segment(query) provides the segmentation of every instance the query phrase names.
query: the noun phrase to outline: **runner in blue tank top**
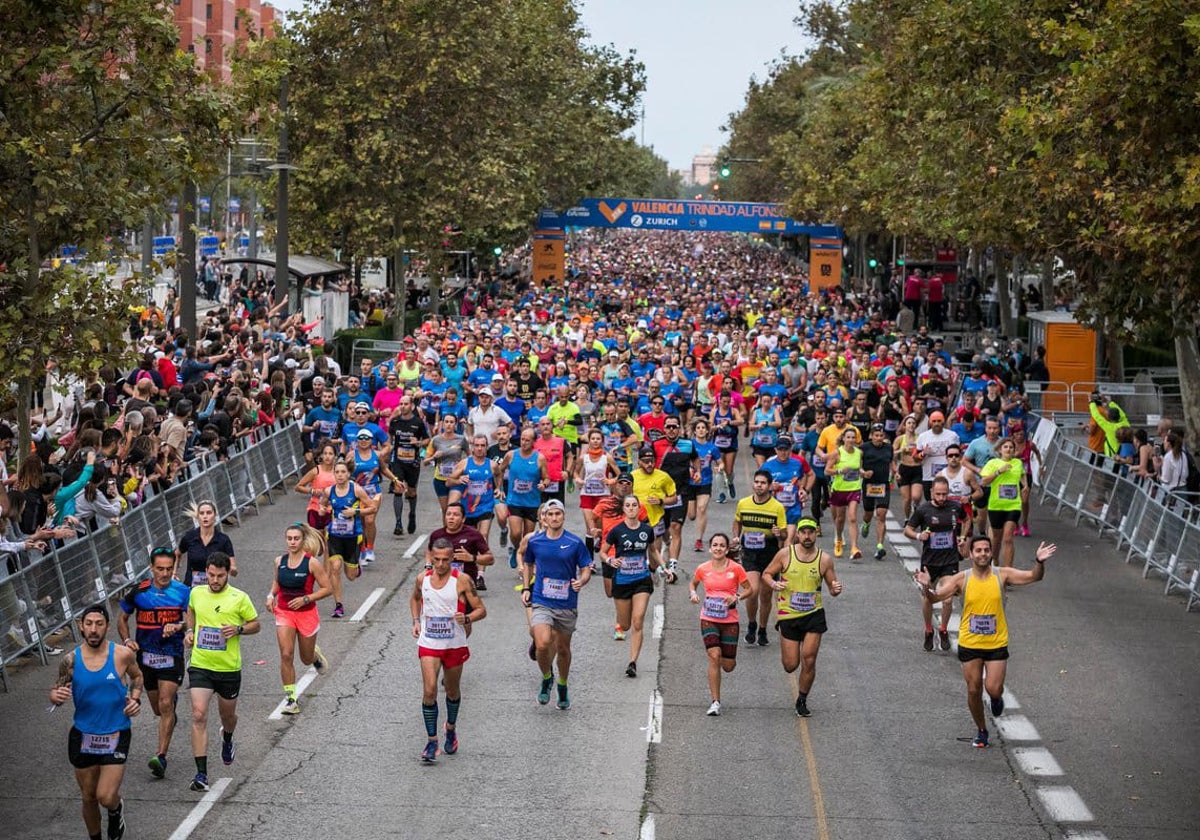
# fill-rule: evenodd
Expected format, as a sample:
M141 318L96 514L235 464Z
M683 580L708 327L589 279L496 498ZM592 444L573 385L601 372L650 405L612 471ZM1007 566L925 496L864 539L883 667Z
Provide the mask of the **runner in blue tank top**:
M116 840L124 836L125 826L120 788L130 745L131 718L139 712L142 703L143 681L134 650L107 641L109 614L103 604L86 608L79 620L79 630L85 642L61 661L57 682L50 692L50 702L57 707L73 699L75 712L68 740L68 752L82 796L84 823L90 836L99 837L101 833L101 804L108 810L107 836Z

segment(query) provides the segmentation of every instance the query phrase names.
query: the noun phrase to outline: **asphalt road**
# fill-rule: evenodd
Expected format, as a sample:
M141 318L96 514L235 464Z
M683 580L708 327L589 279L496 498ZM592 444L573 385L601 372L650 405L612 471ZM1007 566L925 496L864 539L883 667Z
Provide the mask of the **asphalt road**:
M148 709L137 719L124 789L131 838L230 838L587 838L862 838L1200 838L1200 670L1200 618L1120 561L1107 542L1045 514L1034 516L1034 539L1018 539L1018 564L1028 565L1039 537L1060 545L1042 584L1010 592L1009 708L987 751L958 740L974 734L954 653L924 653L917 597L894 545L886 562L837 562L845 593L827 601L830 631L824 638L807 720L793 716L794 682L780 668L777 643L740 649L737 670L724 679L722 717L710 719L697 615L682 583L654 593L638 679L625 678L626 644L611 640L613 613L598 579L583 592L569 712L536 704L537 668L526 658L527 633L507 565L488 574L487 619L476 627L464 673L459 753L422 766L419 670L406 605L428 531L438 524L432 493L423 497L417 536L392 537L390 507L382 511L377 563L358 581L347 584L347 619L323 619L320 643L334 667L304 689L299 717L268 719L282 699L272 630L247 638L236 764L226 769L216 756L216 722L210 746L211 809L200 815L202 795L186 790L191 774L186 690L166 780L153 780L144 765L153 748L155 722ZM6 838L83 837L77 790L64 750L71 711L45 712L55 669L30 664L13 672L0 703L0 809ZM261 603L269 585L269 559L283 549L282 529L299 516L304 500L293 494L230 530L242 571L236 583ZM729 528L734 506L713 504L710 530ZM683 565L688 572L699 562L686 527ZM663 606L662 638L654 638L654 608ZM381 589L360 621L350 619ZM568 528L582 522L572 508Z

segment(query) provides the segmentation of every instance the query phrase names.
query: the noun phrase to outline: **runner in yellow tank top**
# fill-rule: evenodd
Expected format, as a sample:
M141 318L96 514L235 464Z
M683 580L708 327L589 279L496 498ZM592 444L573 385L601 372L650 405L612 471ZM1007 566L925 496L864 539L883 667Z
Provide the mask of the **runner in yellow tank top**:
M836 597L844 588L836 575L833 558L816 547L816 521L804 517L797 525L798 544L789 545L777 552L761 576L765 586L775 592L776 626L780 634L781 659L785 672L790 674L800 668L798 680L798 694L795 706L797 716L810 716L807 699L815 677L815 665L822 636L827 629L821 589L822 582L828 585L829 594Z
M1008 628L1004 610L1003 593L1005 587L1025 585L1042 580L1045 570L1044 564L1056 551L1056 545L1042 542L1036 551L1034 568L1026 570L1010 566L994 567L992 542L986 535L972 537L969 554L972 568L940 579L935 589L931 587L929 573L923 569L914 575L914 580L925 598L934 603L949 600L959 593L963 594L958 653L967 690L968 707L978 730L972 746L983 748L989 745L981 691L987 689L993 717L999 717L1004 711L1003 691L1008 653Z

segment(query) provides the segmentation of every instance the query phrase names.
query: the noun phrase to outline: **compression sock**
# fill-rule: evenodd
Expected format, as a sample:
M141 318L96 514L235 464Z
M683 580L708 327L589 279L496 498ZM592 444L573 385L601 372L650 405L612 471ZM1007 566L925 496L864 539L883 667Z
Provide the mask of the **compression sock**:
M393 506L394 514L398 524L402 519L403 515L404 501L405 497L401 495L393 495Z
M587 536L585 539L585 543L590 554L595 554L595 544L593 536Z
M446 699L446 706L447 724L455 727L461 702L461 697L453 700L448 697Z
M197 771L199 773L207 775L207 756L196 756L194 759Z
M438 707L436 703L427 705L422 702L422 713L428 737L432 739L437 736Z
M296 688L295 684L285 684L283 687L285 694L289 700L295 700L296 696Z
M924 628L926 633L931 633L933 629L933 627L932 623L926 623Z

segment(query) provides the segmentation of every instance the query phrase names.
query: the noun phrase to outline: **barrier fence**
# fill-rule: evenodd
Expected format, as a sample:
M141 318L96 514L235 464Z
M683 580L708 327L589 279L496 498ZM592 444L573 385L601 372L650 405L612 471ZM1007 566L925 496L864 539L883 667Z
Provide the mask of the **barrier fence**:
M1065 509L1074 514L1074 525L1089 524L1115 539L1119 551L1124 549L1126 562L1142 562L1144 579L1153 574L1164 580L1164 594L1180 591L1186 596L1186 610L1200 602L1200 507L1196 500L1167 490L1155 482L1142 480L1133 474L1122 475L1119 464L1072 441L1050 421L1041 421L1038 426L1037 441L1043 452L1043 466L1040 482L1042 504L1055 504L1056 515Z
M22 552L10 556L6 564L0 564L0 680L13 660L32 651L46 664L45 639L67 627L77 643L76 619L88 605L119 598L148 572L150 550L163 545L176 549L182 535L195 525L184 510L205 499L215 503L220 518L234 517L240 523L242 514L265 497L270 503L272 490L303 468L304 460L299 424L291 423L285 426L266 427L238 441L227 461L216 461L211 454L188 465L183 480L125 513L115 525L105 527L44 552Z

